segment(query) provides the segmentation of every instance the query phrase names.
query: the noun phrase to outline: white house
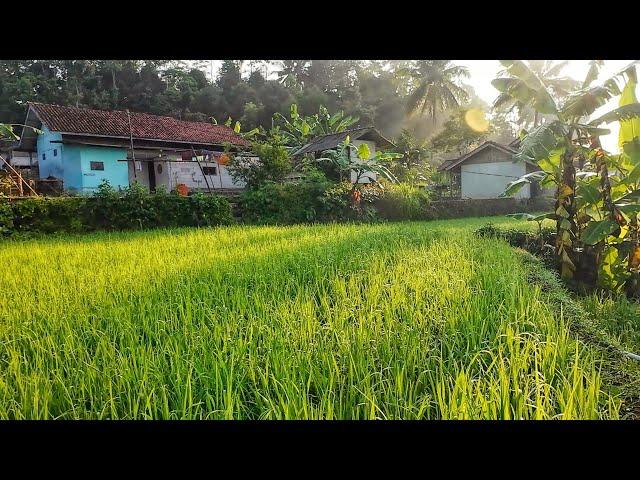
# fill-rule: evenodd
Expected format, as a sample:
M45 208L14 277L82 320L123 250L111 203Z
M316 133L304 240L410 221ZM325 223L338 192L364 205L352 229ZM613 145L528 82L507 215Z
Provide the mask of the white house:
M517 141L504 145L491 141L486 142L462 156L445 161L440 165L439 171L447 172L454 191L459 191L459 198L481 199L498 198L503 194L508 184L528 173L539 170L538 166L530 162L514 161L514 155L517 151ZM541 191L538 185L532 184L523 187L514 197L520 199L528 199L540 195Z

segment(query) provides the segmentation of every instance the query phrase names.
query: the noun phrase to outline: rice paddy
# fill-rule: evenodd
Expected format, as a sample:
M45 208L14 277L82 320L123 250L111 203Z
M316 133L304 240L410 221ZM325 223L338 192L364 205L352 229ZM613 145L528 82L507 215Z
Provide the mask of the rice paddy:
M619 418L620 399L603 385L599 353L570 334L569 319L551 305L543 288L528 280L528 267L505 242L472 237L472 230L488 222L514 224L512 219L488 218L433 222L275 227L234 227L95 234L0 242L0 418L19 419L584 419Z

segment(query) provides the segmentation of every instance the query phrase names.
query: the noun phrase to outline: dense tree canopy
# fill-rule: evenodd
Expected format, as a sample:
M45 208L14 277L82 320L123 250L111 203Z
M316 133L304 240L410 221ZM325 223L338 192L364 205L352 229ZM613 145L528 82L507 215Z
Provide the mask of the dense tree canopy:
M397 139L404 128L421 143L439 132L452 112L467 105L469 88L459 81L467 72L450 61L287 60L283 61L225 60L212 79L206 62L151 60L0 60L0 121L8 123L22 123L26 110L26 102L33 101L102 109L126 109L192 120L224 122L230 117L241 122L243 130L247 131L259 126L270 129L274 114L288 115L291 104L296 102L301 115L314 115L323 105L332 113L341 111L358 119L356 126L373 125L387 137ZM406 114L407 106L419 100L420 108L413 114ZM266 72L273 73L265 79Z

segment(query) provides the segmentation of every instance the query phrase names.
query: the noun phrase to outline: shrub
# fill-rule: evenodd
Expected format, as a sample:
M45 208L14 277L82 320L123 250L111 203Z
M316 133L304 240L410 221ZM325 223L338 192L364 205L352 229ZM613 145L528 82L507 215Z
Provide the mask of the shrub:
M99 230L114 230L143 229L159 227L203 226L227 224L232 222L231 207L228 201L222 196L197 194L187 197L183 197L160 191L156 194L149 194L140 184L134 184L121 194L105 183L99 189L96 195L92 197L29 198L11 202L3 200L0 204L0 233L6 235L21 233L34 233L77 232Z
M240 204L243 218L251 222L264 223L280 223L284 224L306 222L312 222L325 219L327 215L327 210L331 206L323 201L325 193L331 184L322 173L315 171L310 173L302 180L295 182L284 183L266 182L258 187L246 190L241 197Z
M425 190L406 184L389 184L385 186L384 193L376 203L377 210L381 217L387 219L417 219L424 218L424 214L430 203L429 193Z
M0 199L0 234L8 234L13 230L14 224L13 222L14 216L10 203L4 199Z
M375 204L379 199L382 191L376 186L362 185L358 190L360 197L360 202L354 202L353 191L353 185L349 182L341 182L326 190L321 200L324 206L324 220L338 221L343 220L374 220L378 218L377 212Z
M256 188L267 182L281 182L290 171L292 167L287 148L276 138L272 137L263 142L252 142L251 152L259 158L239 156L231 158L228 168L230 174L234 181L240 181L245 182L248 188Z
M83 226L82 215L86 200L79 197L56 197L52 198L30 198L14 202L10 205L13 216L12 228L8 233L15 231L44 233L67 232L79 232L87 229Z
M228 200L222 196L214 195L206 195L198 193L186 198L187 202L175 202L178 207L178 213L180 213L178 220L191 220L185 225L206 226L212 226L232 223L232 217L231 206ZM191 218L181 213L185 209L191 213Z

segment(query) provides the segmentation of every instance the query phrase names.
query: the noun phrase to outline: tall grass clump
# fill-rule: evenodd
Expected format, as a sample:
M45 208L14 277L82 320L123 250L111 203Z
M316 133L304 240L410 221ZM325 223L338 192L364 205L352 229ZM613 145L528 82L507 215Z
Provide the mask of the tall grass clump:
M97 233L56 238L6 242L0 246L0 418L27 419L586 419L618 418L619 402L602 384L598 354L569 334L571 319L555 312L542 289L527 281L526 268L505 242L472 237L472 231L483 223L477 220L447 222L273 227L227 227L211 229L173 229L120 233Z

